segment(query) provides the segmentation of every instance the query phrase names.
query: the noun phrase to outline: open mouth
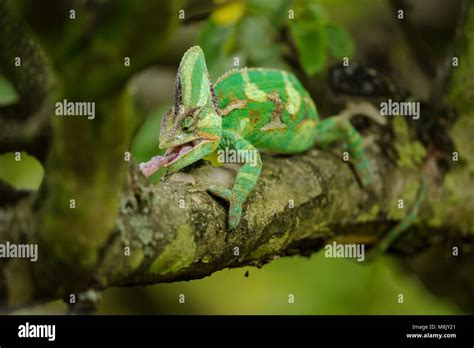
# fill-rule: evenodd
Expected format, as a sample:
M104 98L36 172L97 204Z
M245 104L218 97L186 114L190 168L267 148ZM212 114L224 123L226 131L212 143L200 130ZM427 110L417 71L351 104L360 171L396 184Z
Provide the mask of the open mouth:
M156 156L147 162L140 163L139 167L143 174L148 177L153 174L161 168L169 166L187 153L206 142L206 139L195 139L195 140L182 144L172 147L168 148L163 156Z
M167 149L163 157L166 157L167 163L163 166L167 166L173 163L184 155L192 150L204 142L204 139L197 139L183 144L172 147Z

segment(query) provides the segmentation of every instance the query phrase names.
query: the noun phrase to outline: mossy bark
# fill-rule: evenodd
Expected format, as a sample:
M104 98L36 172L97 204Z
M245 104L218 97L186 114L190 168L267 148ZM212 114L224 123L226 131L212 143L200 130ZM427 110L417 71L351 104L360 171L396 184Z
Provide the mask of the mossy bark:
M472 140L472 131L474 127L474 6L472 2L465 1L465 19L459 29L459 37L453 57L448 57L450 65L452 58L457 58L459 64L452 67L450 79L444 91L444 102L451 111L450 117L454 120L449 130L449 134L455 145L455 153L449 154L452 160L456 155L459 160L453 161L440 186L437 197L432 205L432 216L428 223L431 229L442 230L444 237L412 258L405 260L407 267L415 272L435 295L453 298L457 304L471 314L474 310L474 300L471 296L474 292L474 254L472 246L474 239L474 144ZM451 222L451 230L445 224L446 220Z

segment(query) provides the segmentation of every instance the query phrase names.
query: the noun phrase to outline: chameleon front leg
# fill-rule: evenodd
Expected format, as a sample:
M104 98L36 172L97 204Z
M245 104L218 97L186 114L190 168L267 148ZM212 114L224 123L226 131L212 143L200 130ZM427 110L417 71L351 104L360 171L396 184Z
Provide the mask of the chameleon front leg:
M221 145L219 146L220 150L234 150L241 156L236 156L244 159L244 163L237 174L235 182L231 190L227 188L213 185L209 186L207 190L213 194L224 199L230 203L228 218L228 229L231 230L238 226L242 213L242 205L245 201L248 195L254 187L261 172L262 164L259 152L255 147L239 135L233 132L223 132Z
M341 139L345 141L348 146L348 152L363 186L365 187L370 185L373 180L368 161L364 148L362 137L347 119L346 117L338 116L334 116L322 120L317 125L315 132L315 145L323 147Z

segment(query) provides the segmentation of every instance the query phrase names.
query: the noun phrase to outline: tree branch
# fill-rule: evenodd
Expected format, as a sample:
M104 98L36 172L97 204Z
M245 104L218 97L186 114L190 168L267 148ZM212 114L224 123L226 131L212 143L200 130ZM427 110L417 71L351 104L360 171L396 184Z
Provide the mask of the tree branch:
M419 172L395 166L372 145L370 153L371 163L378 173L375 194L361 189L349 165L333 154L316 150L298 156L264 157L264 168L255 191L250 195L240 228L230 233L226 232L226 205L204 191L209 182L231 186L236 168L217 168L202 164L187 173L178 173L167 178L159 185L150 184L141 174L135 164L131 162L114 232L102 249L101 260L92 271L88 283L68 282L56 276L54 260L43 245L38 263L16 260L0 266L7 291L0 293L5 305L22 305L35 301L68 296L91 288L102 289L111 286L150 284L203 277L223 268L250 265L260 266L279 256L311 253L318 250L327 242L334 239L342 243L355 242L371 244L408 211L397 209L397 199L404 198L407 209L412 203L419 180ZM451 236L461 232L456 221L445 220L441 229L427 233L432 215L430 207L435 200L432 190L421 214L422 220L417 234L410 234L398 244L398 251L407 254L434 242L449 231ZM18 236L13 240L31 239L32 226L35 222L29 205L25 204L23 209L2 218L0 229L7 224L14 227L9 236ZM22 273L31 275L27 281L5 276L12 273L9 268L22 263L30 270ZM16 293L30 293L29 301L23 302L16 298ZM26 283L30 291L19 291Z
M38 44L30 38L30 34L23 23L11 13L6 0L0 0L0 74L4 74L8 80L12 82L20 96L20 102L11 106L0 108L0 154L12 151L26 151L35 156L43 163L49 150L51 132L50 125L51 103L47 100L52 88L52 74L47 63L47 59Z
M418 176L413 173L400 181L396 176L397 170L384 172L384 186L394 188L386 193L378 192L379 198L361 189L348 165L332 154L312 149L308 154L288 157L264 157L264 167L257 186L248 199L240 227L231 233L226 231L226 204L209 195L204 189L211 183L231 187L236 171L232 168L215 168L209 165L200 166L189 173L181 173L171 176L159 185L149 185L133 165L130 170L127 190L122 202L116 236L104 257L100 270L100 280L108 279L104 286L115 285L148 284L200 278L227 267L237 267L250 264L259 266L281 255L307 254L316 251L332 238L339 238L341 242L355 240L373 243L384 230L380 227L391 225L387 216L392 213L380 207L396 207L396 196L404 197L409 201L413 199L411 190L417 186ZM125 245L131 247L131 257L122 257ZM378 165L384 163L386 169L394 168L381 158L377 158ZM124 277L123 269L129 269L128 274ZM386 185L394 180L398 185Z

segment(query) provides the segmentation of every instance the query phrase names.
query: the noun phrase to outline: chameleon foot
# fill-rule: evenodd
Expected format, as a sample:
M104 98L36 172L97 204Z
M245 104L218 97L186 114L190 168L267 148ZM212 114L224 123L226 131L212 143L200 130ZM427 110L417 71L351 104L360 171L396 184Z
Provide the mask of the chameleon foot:
M237 199L237 195L232 190L222 187L212 185L207 188L208 192L229 202L230 206L228 216L228 227L229 231L235 229L238 225L240 221L242 213L242 203Z

